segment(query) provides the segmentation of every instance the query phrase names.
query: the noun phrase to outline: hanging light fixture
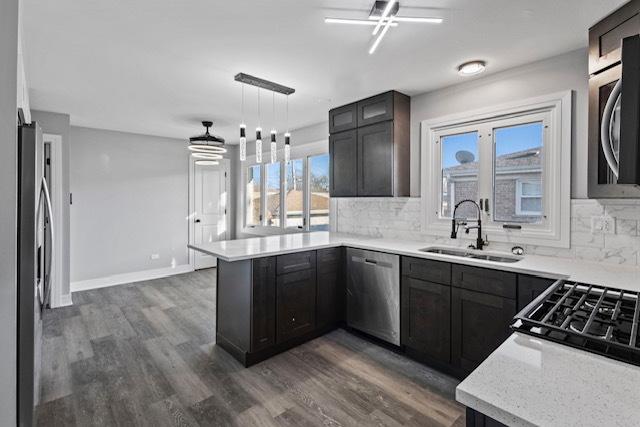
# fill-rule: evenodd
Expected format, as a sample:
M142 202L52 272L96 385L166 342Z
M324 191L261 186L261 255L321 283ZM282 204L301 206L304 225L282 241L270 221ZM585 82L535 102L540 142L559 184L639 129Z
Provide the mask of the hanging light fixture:
M244 83L242 83L241 107L241 118L242 120L240 126L240 134L239 149L239 153L240 161L246 161L246 125L244 122Z
M204 134L189 138L190 142L188 148L191 152L191 156L196 159L195 163L198 165L217 165L219 160L223 159L222 155L228 151L224 147L225 140L219 136L213 135L208 130L213 126L213 122L209 121L203 121L202 124L206 129Z
M260 126L261 119L260 114L260 88L258 88L258 126L256 129L256 144L255 148L256 162L258 163L262 163L262 129Z
M284 154L284 160L287 165L290 161L290 143L289 120L289 95L287 95L286 102L286 128L287 130L284 136L285 137Z
M275 92L272 92L272 120L273 126L270 133L270 141L271 139L270 147L270 151L271 163L276 163L277 159L277 132L275 126L276 119L275 106Z

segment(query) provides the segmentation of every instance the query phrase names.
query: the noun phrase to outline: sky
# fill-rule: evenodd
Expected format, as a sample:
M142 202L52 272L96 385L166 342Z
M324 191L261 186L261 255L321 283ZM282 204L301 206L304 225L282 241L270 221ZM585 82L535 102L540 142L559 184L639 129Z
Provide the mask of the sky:
M497 156L542 146L543 124L539 122L516 126L500 128L495 131L496 153ZM457 152L462 150L471 152L477 162L478 159L477 132L471 132L469 133L447 136L442 139L442 161L445 168L461 164L454 158Z
M329 155L327 154L309 157L309 165L312 175L329 175ZM272 163L266 163L265 165L267 172L266 182L269 189L279 189L280 181L280 163L270 164ZM296 169L296 173L302 175L302 163L301 159L296 159L291 162ZM287 165L286 172L290 175L290 165ZM259 175L254 182L259 183Z

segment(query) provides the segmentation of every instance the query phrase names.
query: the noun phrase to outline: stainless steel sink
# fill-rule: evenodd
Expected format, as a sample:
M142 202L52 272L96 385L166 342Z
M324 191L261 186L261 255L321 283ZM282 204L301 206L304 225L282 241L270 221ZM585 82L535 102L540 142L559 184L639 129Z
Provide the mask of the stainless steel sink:
M514 263L520 261L523 257L512 256L504 254L486 253L471 250L450 248L432 247L423 248L418 250L423 252L468 258L490 261L504 263Z

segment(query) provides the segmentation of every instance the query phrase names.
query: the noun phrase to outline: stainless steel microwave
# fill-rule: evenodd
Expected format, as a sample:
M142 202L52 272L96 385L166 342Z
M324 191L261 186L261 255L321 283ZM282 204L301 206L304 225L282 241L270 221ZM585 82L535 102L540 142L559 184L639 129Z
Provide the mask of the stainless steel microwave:
M589 91L589 139L588 192L590 198L640 198L640 18L638 1L633 1L611 15L590 30L590 68Z

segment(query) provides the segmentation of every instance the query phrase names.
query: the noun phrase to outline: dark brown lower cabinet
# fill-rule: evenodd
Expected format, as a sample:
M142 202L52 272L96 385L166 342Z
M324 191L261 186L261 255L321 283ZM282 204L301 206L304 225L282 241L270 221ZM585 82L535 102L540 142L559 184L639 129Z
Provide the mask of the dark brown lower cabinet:
M252 326L251 351L256 352L274 345L276 341L275 318L276 306L275 301L276 291L276 261L274 257L253 259L252 313L251 320Z
M337 326L344 318L344 302L345 298L344 271L343 265L344 263L343 248L330 248L317 251L317 298L316 296L317 314L316 325L317 329L325 329L333 326Z
M509 326L516 312L516 300L508 298L452 287L452 308L451 312L452 320L452 364L463 371L469 373L487 358L511 333Z
M307 270L277 276L276 292L277 328L277 342L281 343L293 338L301 336L313 331L315 329L316 315L316 269L309 269Z
M431 358L443 363L449 364L451 359L451 286L440 284L403 276L401 292L402 294L401 341L404 346L420 354Z

